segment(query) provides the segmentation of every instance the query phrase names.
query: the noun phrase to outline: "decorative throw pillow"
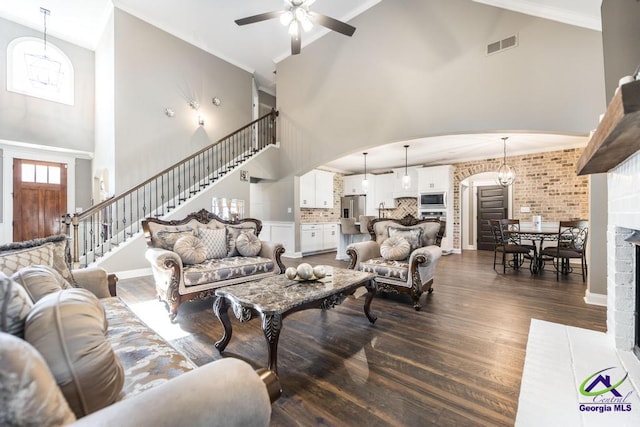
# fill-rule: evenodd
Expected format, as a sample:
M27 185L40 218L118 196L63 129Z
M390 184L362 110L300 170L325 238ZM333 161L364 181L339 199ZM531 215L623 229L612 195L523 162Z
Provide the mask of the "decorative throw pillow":
M241 233L236 240L236 248L240 255L247 257L253 256L257 256L260 252L262 247L262 243L256 235L252 233Z
M199 264L205 261L207 253L207 250L199 238L194 236L182 236L174 243L174 251L182 260L183 264Z
M411 252L411 246L409 242L404 237L398 236L394 236L387 239L381 244L380 248L380 252L382 256L385 260L403 260L408 258Z
M422 233L422 228L398 228L389 226L388 233L389 237L400 236L398 237L403 237L409 242L410 246L410 251L412 252L416 249L422 247L421 237Z
M23 339L24 333L24 327L27 316L33 306L33 302L24 288L19 284L9 278L3 273L0 272L0 330L19 337Z
M106 337L107 323L103 306L92 293L84 289L75 288L60 291L46 296L36 303L27 317L25 328L25 339L38 350L45 360L71 408L78 418L114 403L118 398L124 383L124 373L123 368Z
M198 228L198 237L202 242L206 249L206 259L217 259L227 257L227 249L226 232L225 228L212 229L208 228Z
M168 250L172 251L175 243L180 237L188 235L197 235L194 229L190 227L167 227L160 230L156 233L156 239L158 247Z
M236 247L236 242L239 235L243 233L251 233L255 235L255 229L247 227L229 225L225 227L226 231L227 241L227 256L230 257L240 255Z
M40 354L27 342L12 335L0 332L0 400L2 404L0 412L0 426L57 426L66 425L75 421L75 417L59 388L50 370Z
M52 253L53 243L47 243L40 246L13 251L9 253L3 253L0 257L0 271L9 276L21 269L28 266L37 265L52 265Z
M29 295L32 301L36 302L46 295L73 287L64 279L60 273L53 268L48 266L41 265L39 266L32 266L23 268L12 275L12 279L22 285Z
M68 249L69 241L66 236L61 236L65 239L53 242L52 249L52 262L51 266L61 274L63 278L71 284L71 285L76 286L76 281L72 274L69 263L67 261Z

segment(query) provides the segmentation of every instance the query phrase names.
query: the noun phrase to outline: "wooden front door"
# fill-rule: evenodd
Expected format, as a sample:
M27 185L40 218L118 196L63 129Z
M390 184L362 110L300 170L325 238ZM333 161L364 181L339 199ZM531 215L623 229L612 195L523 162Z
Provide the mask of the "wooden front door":
M507 217L508 211L508 188L497 185L495 186L483 186L477 188L477 250L493 250L494 246L494 237L488 222L491 219L502 219Z
M13 167L13 241L21 241L45 237L66 232L61 217L67 212L67 164L44 162L19 159L15 159Z

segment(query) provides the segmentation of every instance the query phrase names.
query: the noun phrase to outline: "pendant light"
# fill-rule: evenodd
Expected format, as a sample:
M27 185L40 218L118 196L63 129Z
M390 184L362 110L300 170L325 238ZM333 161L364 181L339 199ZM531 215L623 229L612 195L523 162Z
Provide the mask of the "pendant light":
M506 141L509 137L502 137L503 143L503 162L497 172L498 176L497 180L499 185L506 187L512 185L515 180L516 176L516 172L514 168L506 164Z
M404 145L405 151L405 173L402 179L402 188L406 190L410 189L411 185L411 178L408 174L408 168L407 163L408 161L407 152L409 145Z
M364 193L367 193L369 185L369 182L367 178L367 170L366 157L368 153L366 152L363 153L364 159L364 177L362 183L362 189Z

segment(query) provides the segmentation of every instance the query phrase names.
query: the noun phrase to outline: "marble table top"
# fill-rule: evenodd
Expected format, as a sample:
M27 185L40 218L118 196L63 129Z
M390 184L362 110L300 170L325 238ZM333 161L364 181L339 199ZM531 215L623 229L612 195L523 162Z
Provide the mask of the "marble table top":
M225 297L234 303L246 307L250 307L265 314L283 313L297 306L322 299L340 293L341 291L354 289L375 277L373 273L362 272L355 270L327 267L327 276L323 279L308 281L300 281L287 279L284 275L272 276L258 280L216 289L215 294L221 297Z

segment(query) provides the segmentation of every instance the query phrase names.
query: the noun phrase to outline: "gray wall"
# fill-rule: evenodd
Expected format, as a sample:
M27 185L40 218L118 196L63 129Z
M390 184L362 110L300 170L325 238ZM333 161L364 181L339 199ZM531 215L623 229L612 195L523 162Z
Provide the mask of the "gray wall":
M119 193L126 190L170 166L214 141L252 121L252 89L251 74L116 8L114 14L115 60L115 192ZM187 105L192 100L198 101L206 126L197 126L197 113ZM216 95L223 101L221 107L215 107L210 100ZM169 118L163 113L166 107L175 110L175 117Z
M88 159L75 159L75 175L76 179L75 184L76 197L75 202L75 207L80 207L84 210L91 206L92 202L91 196L92 192L91 190L92 180L92 161Z
M7 57L6 50L9 43L15 38L28 36L42 38L42 33L16 23L0 18L0 97L0 139L92 152L94 144L94 52L49 36L47 40L62 50L73 64L75 79L75 101L73 106L67 105L7 91L6 80Z
M301 54L282 61L277 68L277 100L281 118L280 131L287 169L299 174L342 155L384 143L431 135L502 130L521 130L586 133L595 126L604 104L604 95L601 36L599 32L516 13L464 0L407 0L381 2L350 22L358 28L352 39L332 33L303 49ZM486 43L519 34L519 46L490 56L484 54Z
M594 294L607 295L607 234L608 214L607 209L608 201L607 174L595 174L590 176L589 219L590 223L590 227L588 239L588 250L589 254L588 263L588 292Z
M604 64L607 102L612 98L620 78L627 75L632 75L640 64L640 2L636 0L603 0L601 9L602 21L602 33L604 56Z

